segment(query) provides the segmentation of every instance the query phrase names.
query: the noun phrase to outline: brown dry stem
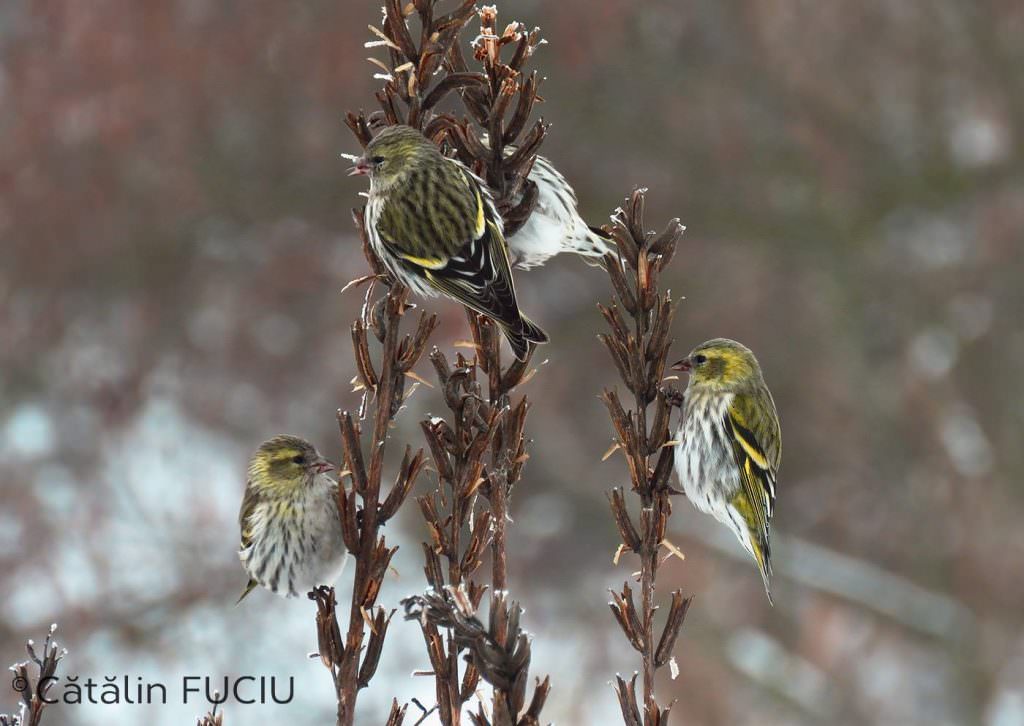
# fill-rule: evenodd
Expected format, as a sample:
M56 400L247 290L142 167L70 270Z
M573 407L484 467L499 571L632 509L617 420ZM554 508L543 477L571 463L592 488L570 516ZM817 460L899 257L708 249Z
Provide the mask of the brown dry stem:
M610 232L617 246L617 254L607 254L605 261L613 292L611 304L598 306L611 332L599 336L634 401L627 410L615 389L605 389L602 395L629 472L631 491L639 502L639 526L629 511L626 494L621 487L609 492L610 507L625 550L632 551L640 558L640 607L628 582L618 591L613 591L610 608L629 643L642 656L642 696L637 695L636 676L628 682L618 677L614 685L626 726L662 726L667 725L671 706L660 708L654 698L655 671L669 662L690 601L678 590L673 592L668 614L659 636L655 639L655 592L660 549L672 510L670 495L678 493L670 487L673 449L664 445L669 439L669 418L675 394L661 386L671 342L670 333L674 309L670 294L659 291L660 276L673 255L684 228L673 219L659 237L644 230L644 190L635 190L623 209L616 210ZM650 426L647 416L654 407Z
M436 0L417 0L403 7L397 0L386 1L383 25L375 31L386 51L384 85L377 95L380 111L348 115L347 123L365 147L376 128L401 123L417 128L484 178L492 190L509 235L523 225L536 204L536 187L527 179L547 126L541 121L529 122L538 97L539 77L523 68L541 42L537 29L528 32L515 22L499 30L495 8L476 9L472 2L461 2L447 14L438 13ZM468 358L458 354L453 366L439 350L431 355L448 411L448 418L430 418L422 426L438 477L438 490L418 500L430 537L423 545L428 593L453 589L464 594L466 609L475 613L487 588L472 579L489 547L491 556L492 620L494 643L521 655L526 636L518 627L518 607L507 604L504 592L508 588L506 533L509 493L519 479L526 456L524 430L528 404L524 397L512 402L512 392L529 370L529 359L501 368L500 335L492 323L471 313L469 317L476 353ZM529 707L511 683L525 683L529 658L514 657L515 678L501 678L471 653L468 665L460 672L460 658L469 646L430 618L420 620L435 682L438 715L445 725L460 724L463 704L476 693L481 676L495 687L493 715L497 723L534 723L548 689L537 689ZM475 15L480 21L472 57L479 67L471 69L457 39ZM377 384L377 372L368 361L357 358L360 384L368 388ZM453 92L460 96L466 116L437 110ZM366 337L366 330L352 331L357 344ZM476 506L481 494L491 505L486 509Z
M374 299L374 284L369 285L359 319L352 324L355 357L364 391L359 413L337 412L346 473L352 486L339 488L338 508L345 543L355 562L347 632L343 638L338 621L335 592L331 587L319 587L308 595L317 603L317 625L319 656L331 673L338 699L337 722L341 726L354 724L358 692L369 684L378 666L393 611L387 612L376 604L383 580L397 547L388 547L381 530L404 503L425 463L423 450L414 452L407 446L394 483L382 496L382 479L389 426L403 405L407 375L421 357L437 321L436 316L421 313L411 333L401 334L402 320L410 310L407 289L394 283L382 298ZM378 261L372 256L359 209L354 215L371 268L377 269ZM372 428L368 436L370 448L368 457L363 455L363 422L372 415ZM399 726L406 710L395 702L388 723ZM371 351L370 332L380 344L376 359Z
M56 697L48 695L51 689L59 680L56 675L57 667L68 651L61 649L53 638L57 625L51 625L39 654L33 641L28 641L26 645L28 660L16 663L9 668L13 675L11 683L13 690L18 693L20 700L18 714L0 715L0 726L39 726L42 722L42 714L47 705L57 702Z

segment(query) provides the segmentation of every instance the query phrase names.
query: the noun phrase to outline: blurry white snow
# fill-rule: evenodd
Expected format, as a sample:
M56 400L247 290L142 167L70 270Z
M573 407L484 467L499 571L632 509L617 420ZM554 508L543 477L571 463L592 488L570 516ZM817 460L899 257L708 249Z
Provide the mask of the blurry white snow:
M993 685L984 723L988 726L1017 726L1024 723L1024 655L1024 638L1019 637L1015 649L1017 653L1007 659Z
M43 405L33 402L27 402L18 406L5 422L0 440L0 450L7 454L28 458L43 458L53 451L55 444L55 431L52 417Z
M938 326L931 326L915 336L910 345L909 355L910 361L914 368L931 381L946 377L958 359L959 345L957 338L951 331L944 327Z
M991 299L981 295L964 293L957 296L949 303L949 316L954 327L962 339L969 341L976 340L988 332L991 327L994 316L994 306Z
M23 527L21 521L12 513L4 511L0 511L0 552L10 553L14 551L16 546L18 545L23 533Z
M551 492L540 492L519 502L520 512L515 515L516 524L522 528L522 536L532 541L545 540L562 534L569 531L574 511L567 499L562 494Z
M781 693L818 717L825 718L837 711L837 704L829 688L828 680L822 671L809 661L787 650L777 641L761 631L749 628L742 628L729 638L726 647L727 656L734 667L755 681L770 689Z
M22 568L13 580L17 584L0 604L0 611L4 620L11 628L16 629L31 626L42 620L56 620L59 613L57 607L60 603L57 591L50 573L41 572L34 568ZM25 633L26 638L31 634Z
M992 118L974 114L966 114L954 121L949 137L950 150L955 161L962 167L974 168L990 165L1004 160L1010 152L1011 144L1007 128Z
M914 208L901 208L886 216L883 225L884 234L890 247L910 257L912 263L925 270L931 270L952 267L962 264L969 252L969 233L963 220L949 215L942 215Z
M1024 722L1024 689L1004 689L997 693L992 704L989 709L985 723L989 726L1018 726Z
M244 455L237 442L188 418L174 401L154 397L144 404L133 427L108 442L105 448L106 463L101 474L112 494L112 508L119 516L111 518L111 533L121 543L132 543L125 557L143 559L156 557L160 561L166 557L167 538L185 536L193 546L227 535L216 527L201 527L202 523L214 524L234 521L244 482ZM167 568L152 568L158 570L149 576L139 573L125 577L143 577L150 586L166 586Z
M264 392L253 384L243 381L239 381L230 385L225 405L225 411L231 423L241 428L251 425L253 421L265 421L269 419L271 414L270 405Z
M989 473L993 465L994 455L990 444L977 420L966 406L958 405L943 419L940 430L942 442L954 465L960 474L966 477L979 477Z

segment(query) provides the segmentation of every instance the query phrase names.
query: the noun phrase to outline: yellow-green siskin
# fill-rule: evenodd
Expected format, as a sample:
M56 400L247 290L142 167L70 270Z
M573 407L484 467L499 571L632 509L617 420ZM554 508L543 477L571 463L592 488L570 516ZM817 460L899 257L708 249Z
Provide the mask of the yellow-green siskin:
M371 181L365 215L366 228L374 251L400 281L421 295L432 296L441 293L494 320L505 333L517 358L524 359L530 344L547 342L548 336L520 312L512 279L501 219L485 184L457 160L446 158L439 149L419 132L409 126L392 126L381 131L368 145L364 155L356 161L352 174L368 174Z
M769 578L772 572L770 556L769 530L776 494L776 478L781 459L781 430L773 399L764 381L760 367L752 352L740 343L719 337L699 345L685 358L673 365L673 369L690 373L684 398L682 420L676 437L675 462L676 471L686 495L698 510L712 515L733 532L758 565L770 603L771 599Z
M246 488L239 515L241 535L240 559L249 576L248 584L238 602L259 584L286 597L293 597L319 586L332 584L342 572L347 558L337 506L338 482L325 473L335 468L308 442L295 436L281 435L264 442L250 461Z

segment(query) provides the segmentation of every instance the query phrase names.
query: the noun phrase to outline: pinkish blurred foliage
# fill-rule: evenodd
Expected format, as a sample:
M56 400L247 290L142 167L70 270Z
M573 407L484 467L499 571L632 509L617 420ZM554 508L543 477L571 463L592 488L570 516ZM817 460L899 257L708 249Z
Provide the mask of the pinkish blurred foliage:
M675 334L680 353L714 335L738 338L757 351L780 409L786 443L777 511L779 578L775 609L767 607L755 570L718 531L679 500L673 537L688 559L665 565L662 584L697 595L677 647L680 677L658 685L680 723L981 723L1002 726L1024 722L1024 487L1024 409L1023 254L1024 8L1009 0L840 3L580 0L503 3L501 18L542 26L543 115L553 124L543 150L574 183L587 217L600 224L635 184L650 187L648 218L655 225L678 215L689 229L668 278L681 302ZM354 0L250 1L3 0L0 17L0 656L19 658L21 642L59 620L73 673L179 679L184 671L240 672L251 666L324 679L302 656L313 647L312 606L256 594L237 611L230 607L244 579L235 559L235 514L247 455L262 438L287 429L338 455L334 409L353 406L350 325L361 293L338 291L365 269L349 216L364 188L338 156L356 146L341 120L346 109L374 107L367 25L380 19L377 5ZM631 563L611 564L616 537L603 493L625 477L620 460L599 461L612 436L596 393L616 376L594 335L603 328L594 304L607 296L605 275L569 258L518 276L524 306L553 336L530 388L532 455L513 505L511 580L536 639L533 671L554 675L547 716L560 723L612 723L615 702L607 681L636 667L606 609L607 589L628 576ZM433 698L409 672L427 666L412 623L372 688L382 710L393 696ZM415 512L401 520L403 549L386 603L422 588ZM441 405L436 390L419 389L392 435L420 446L418 418ZM467 336L461 310L432 300L444 320L434 342L446 347ZM63 707L60 723L104 723L104 707ZM175 724L206 709L179 701L146 717ZM303 701L310 720L332 710L330 683ZM251 723L265 712L228 703L226 723ZM259 637L291 622L273 650Z

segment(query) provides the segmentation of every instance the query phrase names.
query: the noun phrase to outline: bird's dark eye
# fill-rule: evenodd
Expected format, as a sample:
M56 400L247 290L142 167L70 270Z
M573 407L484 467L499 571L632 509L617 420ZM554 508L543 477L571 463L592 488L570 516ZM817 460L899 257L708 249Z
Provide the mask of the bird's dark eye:
M378 155L371 157L370 161L374 164L377 165L384 163L385 159L383 156Z
M706 356L702 354L698 354L693 357L694 364L699 365L704 364L707 360Z
M299 454L292 457L292 462L296 464L300 464L300 465L305 463L305 459L304 455Z

